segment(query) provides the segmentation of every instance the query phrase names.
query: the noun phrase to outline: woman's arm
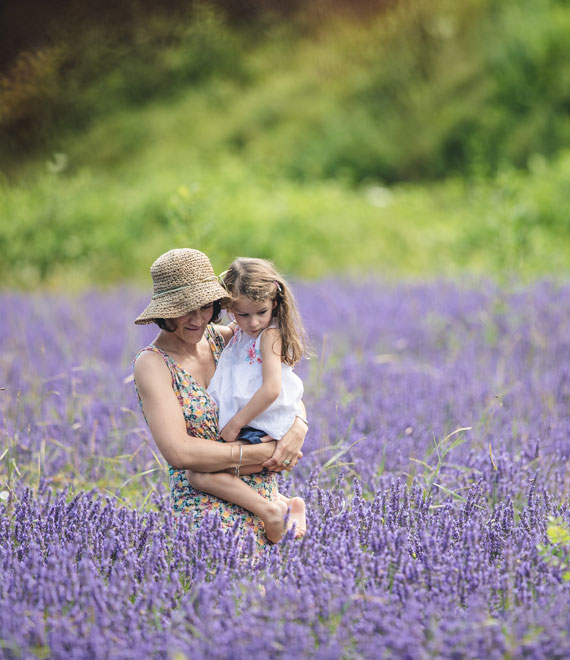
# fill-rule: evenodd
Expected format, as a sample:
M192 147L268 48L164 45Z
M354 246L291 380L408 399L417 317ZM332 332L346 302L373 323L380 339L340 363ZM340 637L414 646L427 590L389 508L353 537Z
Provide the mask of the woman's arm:
M145 351L136 360L134 371L135 380L149 428L155 442L164 459L175 469L190 469L201 472L213 472L235 467L240 463L240 448L236 445L217 442L193 436L187 434L185 421L179 401L172 388L172 378L169 370L161 356L153 352ZM275 441L253 445L244 445L241 449L241 465L259 464L269 459L274 451Z
M232 337L235 332L236 325L233 321L228 325L215 325L214 327L221 335L223 339L225 344L227 345L229 341Z
M220 432L221 437L228 443L236 440L242 428L246 426L256 417L268 408L279 396L281 389L282 372L281 367L281 337L277 328L268 328L261 334L260 349L262 364L262 384L252 396L250 400L236 413Z

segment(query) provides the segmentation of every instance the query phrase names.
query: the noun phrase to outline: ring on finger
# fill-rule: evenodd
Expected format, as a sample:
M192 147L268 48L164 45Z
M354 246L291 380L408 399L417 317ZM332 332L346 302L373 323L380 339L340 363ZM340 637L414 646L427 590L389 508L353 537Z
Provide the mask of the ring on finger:
M283 464L287 466L291 463L291 459L287 459L283 461Z

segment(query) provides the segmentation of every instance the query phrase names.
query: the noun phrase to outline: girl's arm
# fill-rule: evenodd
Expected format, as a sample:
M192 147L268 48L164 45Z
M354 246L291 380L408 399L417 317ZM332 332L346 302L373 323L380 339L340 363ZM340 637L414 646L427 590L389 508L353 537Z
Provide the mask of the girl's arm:
M277 328L268 328L261 335L260 348L262 363L262 384L249 401L225 426L220 433L221 437L227 442L232 442L236 440L241 429L246 426L256 417L269 407L280 395L282 375L281 368L281 336Z
M214 472L234 467L239 464L240 454L239 446L227 444L188 435L182 409L175 393L172 388L172 378L169 370L161 356L153 352L145 351L136 359L134 371L135 380L149 428L159 450L166 461L175 469L190 469L201 472ZM242 446L241 451L242 456L241 465L248 465L260 464L269 459L273 453L276 442L270 442L253 445Z

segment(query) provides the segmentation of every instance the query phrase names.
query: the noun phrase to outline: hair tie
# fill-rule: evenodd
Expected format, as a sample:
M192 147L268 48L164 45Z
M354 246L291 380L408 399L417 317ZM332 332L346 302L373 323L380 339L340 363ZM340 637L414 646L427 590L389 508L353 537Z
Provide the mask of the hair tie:
M279 292L279 293L283 293L282 288L278 281L274 280L273 282Z

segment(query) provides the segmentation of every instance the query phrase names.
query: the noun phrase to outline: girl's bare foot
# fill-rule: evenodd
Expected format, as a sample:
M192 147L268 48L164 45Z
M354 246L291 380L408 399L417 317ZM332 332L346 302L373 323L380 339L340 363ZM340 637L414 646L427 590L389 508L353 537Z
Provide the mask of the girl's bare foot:
M305 505L304 500L298 497L287 498L279 492L278 494L279 499L286 503L288 508L290 507L287 529L291 529L294 523L295 525L295 538L301 538L306 532L306 524Z
M284 520L288 507L286 503L280 499L268 503L267 513L261 517L264 524L265 535L271 542L276 543L283 537L286 531Z
M292 527L295 523L295 538L302 538L306 532L306 524L305 505L304 500L298 497L294 497L289 500L289 505L290 509L288 523L288 529Z

